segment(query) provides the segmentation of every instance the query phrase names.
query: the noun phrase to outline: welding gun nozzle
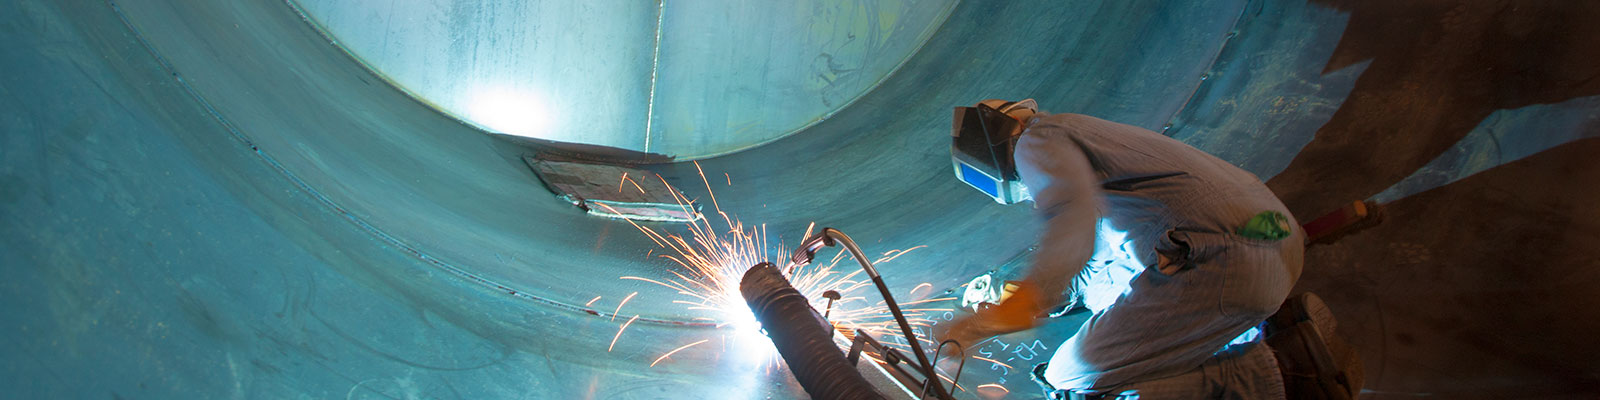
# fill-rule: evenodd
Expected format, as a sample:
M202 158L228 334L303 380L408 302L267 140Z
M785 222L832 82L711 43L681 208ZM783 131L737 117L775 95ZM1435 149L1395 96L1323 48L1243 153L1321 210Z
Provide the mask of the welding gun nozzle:
M816 251L826 246L832 245L832 239L823 232L819 232L808 238L802 242L792 255L791 259L792 267L796 267L807 264L813 261Z

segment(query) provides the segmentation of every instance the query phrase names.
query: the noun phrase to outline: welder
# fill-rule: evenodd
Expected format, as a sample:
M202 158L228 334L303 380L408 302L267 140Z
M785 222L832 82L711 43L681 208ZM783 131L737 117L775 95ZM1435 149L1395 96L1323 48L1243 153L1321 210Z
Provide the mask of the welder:
M1042 113L1032 99L1017 101L989 100L954 110L952 162L957 178L1003 205L1031 201L1045 226L1031 265L1002 302L934 328L937 341L955 340L971 355L984 338L1030 329L1050 321L1049 312L1064 305L1088 308L1091 313L1076 334L1059 347L1049 361L1033 371L1051 398L1284 398L1284 384L1273 351L1260 342L1258 327L1282 305L1301 272L1304 232L1279 199L1253 174L1181 142L1149 130L1082 115Z

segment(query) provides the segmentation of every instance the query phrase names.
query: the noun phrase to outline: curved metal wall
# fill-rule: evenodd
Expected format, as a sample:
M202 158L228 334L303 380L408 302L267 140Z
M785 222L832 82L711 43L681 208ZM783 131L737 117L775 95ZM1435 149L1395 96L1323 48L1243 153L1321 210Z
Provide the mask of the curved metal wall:
M727 153L766 143L799 131L830 116L879 85L916 52L941 25L958 0L809 0L780 2L667 1L665 5L648 151L693 158Z
M297 0L290 3L298 6L342 47L399 88L449 114L493 132L555 140L579 142L638 150L644 147L643 127L647 120L658 16L654 2L615 0L577 2L436 0L389 2L314 0Z
M671 277L671 265L629 223L589 217L550 195L519 159L530 150L464 125L384 83L277 0L214 2L15 0L0 15L0 107L0 297L9 309L0 315L3 386L22 398L289 398L533 398L796 397L796 385L780 370L770 375L724 363L720 347L690 348L652 367L661 354L721 331L685 323L703 315L665 300L673 293L617 276ZM1411 82L1369 73L1370 68L1406 69L1393 58L1334 57L1353 32L1384 38L1353 26L1363 13L1311 1L1042 1L962 2L888 80L804 131L755 148L700 161L646 166L701 197L697 169L707 171L722 207L792 243L809 222L840 228L875 252L929 245L879 268L898 294L926 283L939 293L1025 253L1035 239L1031 209L996 205L950 178L947 138L949 107L991 97L1035 97L1049 111L1078 112L1161 130L1263 176L1275 175L1332 120L1347 103L1385 98ZM1485 108L1486 121L1460 121L1448 110L1386 117L1458 122L1467 138L1436 158L1429 175L1396 188L1413 191L1577 137L1597 135L1597 96L1576 90L1562 97ZM1506 347L1528 366L1460 390L1451 377L1406 378L1444 363L1437 360L1388 360L1378 390L1514 393L1536 385L1556 394L1581 392L1584 377L1548 375L1585 369L1529 357L1537 349L1514 342ZM1017 394L1033 389L1021 370L981 364L963 382L993 383ZM1407 342L1450 344L1483 339L1456 330L1409 329ZM1413 313L1452 314L1501 298L1481 295L1459 305L1414 303ZM1582 330L1527 333L1555 345L1592 345ZM1074 327L1057 325L1025 336L1047 347ZM642 318L619 337L621 299L641 295L621 311ZM1410 66L1428 73L1438 59ZM416 64L449 70L448 61Z
M291 0L344 48L382 76L420 100L488 131L557 141L600 145L690 159L725 153L758 145L797 131L833 113L879 83L923 43L947 15L955 0L810 0L777 4L692 1L500 2L470 0L433 0L379 3L324 0Z

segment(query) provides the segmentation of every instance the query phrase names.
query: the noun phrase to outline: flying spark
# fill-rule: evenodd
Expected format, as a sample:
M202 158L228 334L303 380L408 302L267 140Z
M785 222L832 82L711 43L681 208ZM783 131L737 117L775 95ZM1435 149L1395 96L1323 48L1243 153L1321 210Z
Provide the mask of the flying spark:
M638 294L638 292L631 293L620 302L619 303L611 317L611 320L614 321L620 310L628 301Z
M669 302L699 315L692 320L714 322L728 347L738 347L737 354L750 356L747 360L775 365L778 360L776 351L746 304L739 290L739 282L749 268L770 259L769 254L787 255L782 245L769 243L766 224L746 225L723 210L701 167L695 162L696 171L705 186L714 213L720 216L723 227L714 226L710 218L695 218L684 225L688 232L680 236L624 219L664 251L659 257L668 259L675 269L668 270L669 278L623 276L618 279L644 282L668 289L680 297ZM842 332L853 332L858 329L881 339L884 344L902 351L911 351L885 301L868 299L877 297L876 288L853 261L841 269L838 263L851 259L848 252L840 251L827 261L786 269L792 285L820 311L830 307L822 293L832 290L844 296L832 303L829 320ZM927 312L944 312L950 309L922 307L903 310L908 321L918 332L929 332L933 323ZM694 203L657 174L684 213L699 215ZM874 263L890 262L926 245L884 252ZM709 338L676 348L658 357L651 366L676 353L706 342ZM946 297L902 303L905 307L954 299ZM923 334L915 339L927 346L936 345ZM911 290L931 289L933 285L925 283ZM805 238L814 232L813 223L806 227ZM627 326L626 322L614 338L612 347ZM633 296L636 292L618 304L618 311ZM881 360L881 355L867 354L870 358ZM731 175L725 174L726 182L731 186ZM850 342L844 341L839 344L846 348ZM601 202L600 207L611 208Z
M909 293L909 295L914 297L916 292L920 289L927 288L931 289L932 287L931 283L924 283L920 284L913 288Z
M608 352L612 351L618 339L631 323L638 319L639 315L635 315L621 326L611 342L610 346L608 348Z
M1003 392L1003 394L1009 394L1009 390L1003 386L996 383L988 383L990 384L985 384L975 387L980 390L985 389L997 389Z
M659 357L651 363L650 367L654 367L658 363L663 360L678 352L690 347L704 343L711 339L705 339L678 348L671 351Z
M970 356L971 358L979 360L985 361L999 365L1008 369L1015 369L1010 365L999 361L984 357L978 356Z

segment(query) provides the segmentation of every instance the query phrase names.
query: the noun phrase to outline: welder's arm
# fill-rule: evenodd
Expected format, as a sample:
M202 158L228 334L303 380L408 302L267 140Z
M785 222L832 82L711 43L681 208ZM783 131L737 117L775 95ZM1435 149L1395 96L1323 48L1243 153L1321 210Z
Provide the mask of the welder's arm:
M1045 220L1044 231L1039 241L1033 264L1022 280L1024 286L1032 286L1037 292L1037 309L1029 311L1036 315L1063 302L1074 279L1078 277L1094 253L1099 215L1099 182L1083 150L1067 137L1036 134L1024 134L1015 148L1019 174L1034 196L1036 210Z
M1038 211L1044 217L1046 225L1032 266L1023 278L1018 289L1007 300L996 306L939 327L943 334L938 340L953 339L969 347L984 338L1033 328L1041 323L1037 318L1047 309L1061 303L1067 297L1064 293L1092 255L1096 236L1098 185L1087 158L1079 146L1064 137L1029 133L1024 134L1017 145L1015 153L1019 174L1032 193Z

